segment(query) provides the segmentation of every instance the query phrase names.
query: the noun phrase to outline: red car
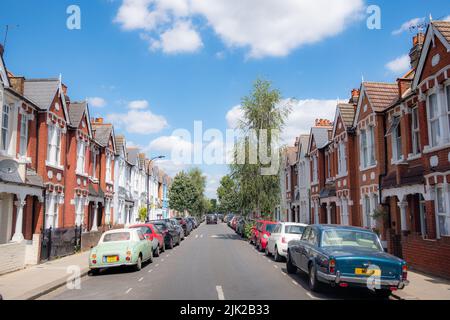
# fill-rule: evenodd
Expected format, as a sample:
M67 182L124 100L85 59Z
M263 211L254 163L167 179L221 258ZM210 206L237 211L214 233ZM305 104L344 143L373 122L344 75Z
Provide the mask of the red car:
M157 257L161 254L159 253L165 251L165 244L163 235L159 232L157 228L152 224L146 223L148 224L138 224L130 226L130 228L139 228L142 232L146 238L153 242L153 256Z
M266 248L268 243L268 240L275 227L278 223L271 221L266 221L260 220L262 221L257 221L256 227L255 238L255 244L259 252L265 251Z

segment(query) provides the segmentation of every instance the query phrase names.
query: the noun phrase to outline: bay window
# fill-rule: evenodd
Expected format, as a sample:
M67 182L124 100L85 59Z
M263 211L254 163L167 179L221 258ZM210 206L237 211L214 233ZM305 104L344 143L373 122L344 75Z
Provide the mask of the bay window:
M421 152L420 149L420 137L419 122L419 118L418 107L414 107L412 110L411 129L412 127L412 154L415 155L419 154Z
M393 160L398 161L402 159L402 146L400 120L399 116L394 119L395 128L392 128L392 142Z
M4 104L2 110L1 134L1 150L7 151L9 147L9 121L11 109L10 105Z
M367 129L361 130L360 135L360 164L362 169L367 168L376 164L375 157L375 146L374 127L370 125Z
M28 120L26 116L27 115L21 115L20 130L20 149L19 151L20 155L25 156L27 155L28 135Z

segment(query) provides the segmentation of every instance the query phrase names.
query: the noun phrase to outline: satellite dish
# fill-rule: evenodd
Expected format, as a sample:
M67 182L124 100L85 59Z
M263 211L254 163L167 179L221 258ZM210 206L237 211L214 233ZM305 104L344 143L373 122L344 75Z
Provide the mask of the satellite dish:
M6 174L13 174L17 172L18 168L18 163L15 161L10 159L6 159L4 160L0 160L0 172Z

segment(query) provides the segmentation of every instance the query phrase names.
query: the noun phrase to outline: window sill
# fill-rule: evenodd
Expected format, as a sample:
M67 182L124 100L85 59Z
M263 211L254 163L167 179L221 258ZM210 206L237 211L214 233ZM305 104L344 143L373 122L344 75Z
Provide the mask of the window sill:
M59 165L50 163L51 162L46 161L45 164L47 167L51 167L51 168L63 171L64 169L64 167Z
M409 154L407 160L408 161L416 160L421 158L422 156L422 154L420 153L416 154Z
M377 167L377 164L372 165L367 167L361 167L361 166L359 167L360 171L366 171L374 169Z
M22 164L30 164L32 161L31 157L29 157L18 155L18 162Z
M443 150L449 148L450 148L450 143L445 143L447 144L444 144L432 147L430 146L425 146L423 152L425 154L427 154Z
M391 165L394 165L407 164L406 160L405 162L403 155L400 159L391 159Z
M343 173L339 174L338 174L335 179L337 180L338 179L344 178L348 176L348 172Z

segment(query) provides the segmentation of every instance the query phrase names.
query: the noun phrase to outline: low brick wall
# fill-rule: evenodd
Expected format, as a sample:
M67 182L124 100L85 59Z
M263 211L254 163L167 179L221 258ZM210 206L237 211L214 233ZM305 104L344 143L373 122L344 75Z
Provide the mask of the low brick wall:
M410 266L419 271L444 278L450 279L450 237L444 237L438 240L425 240L418 234L402 235L402 244L403 258Z
M3 274L25 268L26 243L9 243L7 244L0 245L0 275Z

